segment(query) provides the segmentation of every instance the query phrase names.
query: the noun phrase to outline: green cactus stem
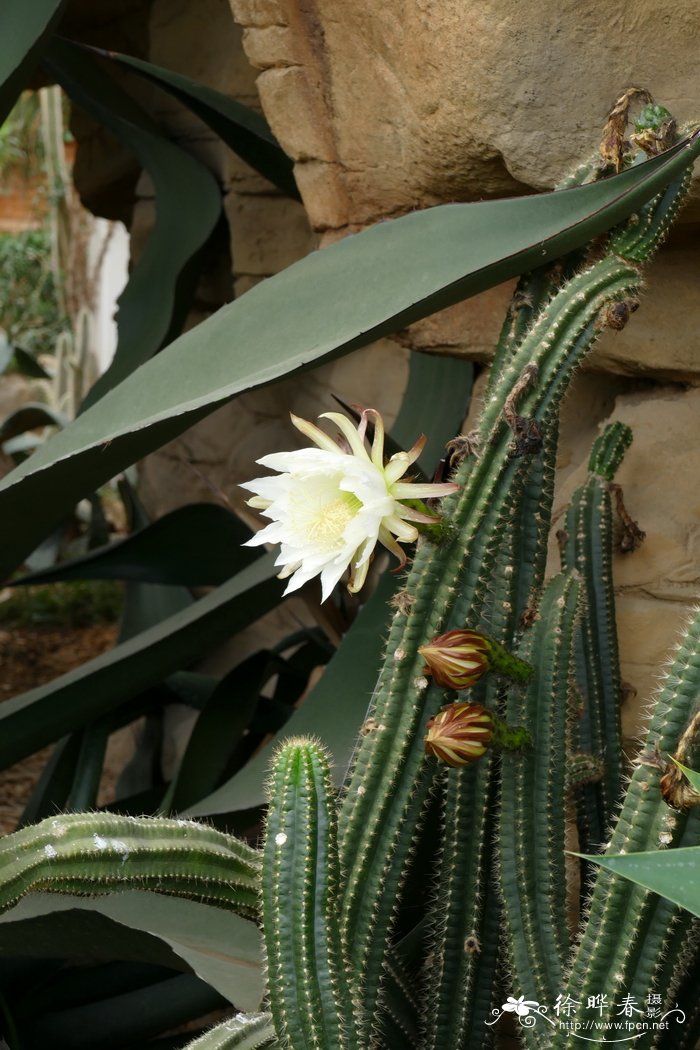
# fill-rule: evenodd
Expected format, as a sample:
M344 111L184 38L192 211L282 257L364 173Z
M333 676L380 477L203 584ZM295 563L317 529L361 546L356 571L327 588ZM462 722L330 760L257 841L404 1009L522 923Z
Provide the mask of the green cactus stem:
M535 625L524 634L521 650L535 665L535 675L525 691L509 690L506 706L507 719L523 722L535 741L532 749L503 757L498 835L500 879L508 931L508 948L513 966L516 993L541 1002L553 1002L562 986L570 944L566 921L566 875L564 865L565 827L565 765L573 659L574 628L580 612L581 585L575 573L553 577L543 592ZM529 1045L538 1046L543 1034L534 1027L525 1033Z
M267 1047L277 1049L280 1045L277 1041L271 1015L266 1012L247 1015L239 1013L234 1017L217 1025L194 1040L188 1043L184 1050L260 1050Z
M576 673L583 702L579 738L575 746L596 756L603 764L603 775L601 779L584 787L579 796L579 807L582 851L598 848L605 839L622 792L622 754L620 712L621 685L615 616L615 604L612 575L613 543L613 518L609 486L632 439L631 429L620 422L607 427L594 443L589 460L589 472L585 483L574 494L565 518L561 546L562 568L579 570L589 614L582 618L576 640Z
M581 1002L605 989L611 1004L600 1020L612 1020L614 1000L624 993L642 1001L651 990L666 993L667 989L655 987L663 965L662 960L680 910L668 901L602 869L596 877L583 931L564 992ZM665 763L657 756L673 752L697 709L700 692L700 614L698 610L669 669L656 701L646 738L607 849L610 854L627 853L700 844L700 811L695 807L686 814L669 809L659 789ZM558 1031L552 1037L552 1050L562 1050L577 1045L570 1032ZM700 739L692 757L694 765L700 758Z
M441 832L441 848L431 929L427 989L424 1001L425 1050L440 1050L444 1047L468 1045L464 1040L467 1032L474 1032L480 1020L479 1037L486 1041L491 1032L482 1025L491 1007L491 992L499 937L497 931L487 939L484 932L485 897L493 883L491 838L495 784L495 757L487 754L472 768L446 771L444 783L444 810Z
M212 903L248 917L257 916L260 873L260 860L257 851L228 835L194 821L159 818L130 817L106 813L71 814L62 814L16 832L0 840L0 911L7 910L29 891L45 891L91 896L136 888Z
M262 909L270 1004L278 1038L288 1050L360 1050L346 957L341 944L338 907L339 876L334 789L330 775L327 752L317 743L309 739L293 738L285 742L275 756L269 786L269 805L263 854Z

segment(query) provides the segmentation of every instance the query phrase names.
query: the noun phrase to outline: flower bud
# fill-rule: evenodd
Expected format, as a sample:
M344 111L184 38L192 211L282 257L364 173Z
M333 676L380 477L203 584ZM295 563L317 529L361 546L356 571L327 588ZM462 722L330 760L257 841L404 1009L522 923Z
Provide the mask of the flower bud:
M433 639L430 643L419 648L419 651L426 661L425 673L432 675L437 685L456 690L466 689L477 683L490 668L489 653L489 644L486 637L474 631L465 629L449 631Z
M438 685L456 690L467 689L477 683L484 674L491 669L516 681L526 682L532 673L532 667L524 661L512 655L501 645L482 633L467 629L455 629L436 637L429 643L418 650L428 663L423 673L431 674Z
M479 759L485 752L492 738L494 726L491 714L479 704L465 703L453 703L442 708L427 724L427 733L425 739L425 751L451 767L464 766Z

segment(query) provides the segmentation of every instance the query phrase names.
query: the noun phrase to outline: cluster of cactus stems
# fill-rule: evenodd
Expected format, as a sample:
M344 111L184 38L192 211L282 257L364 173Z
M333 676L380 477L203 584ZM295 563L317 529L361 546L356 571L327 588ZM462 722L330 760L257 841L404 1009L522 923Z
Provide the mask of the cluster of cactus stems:
M684 996L699 968L700 939L689 913L617 876L585 867L579 933L575 931L578 894L566 856L575 826L582 850L618 853L700 844L700 810L675 811L664 800L659 782L682 737L684 762L700 762L700 740L685 732L697 713L700 682L700 614L696 617L664 678L642 750L625 785L620 732L620 690L612 577L614 517L610 486L632 435L627 427L614 423L594 443L587 479L574 495L560 532L561 572L545 583L560 402L585 355L605 327L620 327L638 303L641 268L668 230L690 180L686 174L601 242L521 278L499 340L480 420L454 476L460 490L441 505L453 528L420 543L389 627L385 658L367 724L339 799L322 743L309 739L288 739L276 753L269 784L270 803L262 851L194 822L97 814L59 816L9 836L0 849L0 906L9 907L30 889L93 894L134 886L206 901L261 920L267 961L269 1013L234 1017L193 1042L192 1050L275 1047L291 1050L436 1050L484 1047L495 1043L494 1012L509 994L551 1006L561 996L580 1001L605 992L609 1018L617 995L663 994L667 1006ZM426 726L455 695L427 674L421 649L446 631L479 631L533 669L518 682L490 673L473 684L466 698L527 733L528 746L498 754L491 750L463 768L447 768L425 751ZM578 1046L574 1033L542 1021L516 1030L527 1048ZM690 1021L681 1032L640 1035L635 1047L691 1045L697 1031ZM401 906L419 882L415 859L428 857L433 883L422 908ZM589 179L596 165L588 164L571 181Z

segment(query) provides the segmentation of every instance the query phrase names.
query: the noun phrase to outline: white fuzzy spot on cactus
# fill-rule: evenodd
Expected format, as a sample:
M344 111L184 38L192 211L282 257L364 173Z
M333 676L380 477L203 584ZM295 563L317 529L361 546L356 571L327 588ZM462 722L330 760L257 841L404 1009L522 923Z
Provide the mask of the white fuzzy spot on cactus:
M418 676L414 681L414 686L418 691L422 691L427 688L428 684L427 678L423 676Z
M130 853L130 848L123 840L117 839L111 839L110 844L115 851L121 855L123 864L126 861Z
M55 848L51 845L47 844L44 849L45 856L49 859L53 859L57 856L57 852Z
M278 846L283 846L287 841L288 836L283 832L279 832L275 837L275 844Z
M659 835L659 846L663 847L671 844L673 837L670 832L661 832Z
M97 850L103 850L107 848L108 844L106 840L97 834L95 833L93 836L93 841L94 845Z
M394 653L394 660L398 662L405 658L406 653L405 650L401 649L402 648L397 648Z
M51 827L54 833L55 837L60 837L66 834L68 828L58 820L53 820L51 823Z
M365 794L366 789L363 785L359 785L357 789L357 794L361 796Z

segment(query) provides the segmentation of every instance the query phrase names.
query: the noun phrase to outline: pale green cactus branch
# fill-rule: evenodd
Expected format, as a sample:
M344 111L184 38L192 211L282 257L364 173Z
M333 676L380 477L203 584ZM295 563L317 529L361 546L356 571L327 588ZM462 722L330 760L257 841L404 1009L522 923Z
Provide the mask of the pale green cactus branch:
M326 750L311 739L293 738L283 744L275 756L269 784L269 803L263 857L262 902L263 928L268 970L268 993L277 1036L286 1050L359 1050L355 1011L359 1006L350 986L347 960L341 943L339 917L339 873L334 792Z
M16 832L0 840L0 911L9 908L28 892L43 891L91 896L136 888L212 903L247 917L257 916L260 873L260 860L257 851L228 835L194 821L124 816L106 813L62 814Z
M188 1044L184 1050L262 1050L267 1047L276 1050L280 1045L277 1041L271 1015L267 1012L256 1014L238 1014L234 1017L217 1025Z

